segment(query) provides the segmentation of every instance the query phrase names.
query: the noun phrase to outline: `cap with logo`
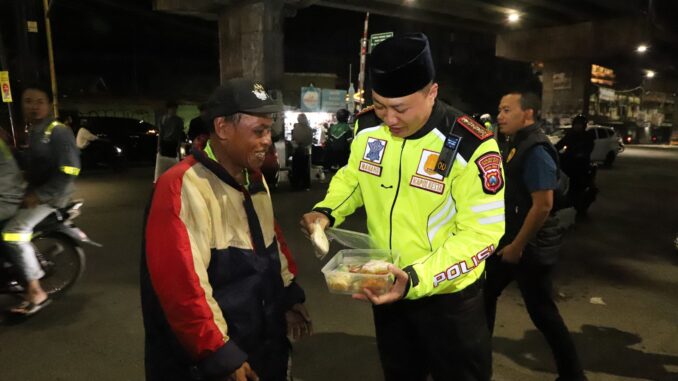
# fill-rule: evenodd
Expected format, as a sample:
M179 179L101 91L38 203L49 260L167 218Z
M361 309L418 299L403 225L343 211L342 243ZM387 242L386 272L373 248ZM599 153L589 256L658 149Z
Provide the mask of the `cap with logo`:
M371 55L370 69L373 91L383 97L394 98L410 95L422 89L435 78L435 70L432 59L428 38L422 33L414 33L395 36L385 40L374 48Z
M258 82L244 78L234 78L228 80L224 83L216 88L207 101L205 107L208 119L213 119L220 116L229 116L237 113L256 114L268 114L282 111L282 105L271 98L263 86Z

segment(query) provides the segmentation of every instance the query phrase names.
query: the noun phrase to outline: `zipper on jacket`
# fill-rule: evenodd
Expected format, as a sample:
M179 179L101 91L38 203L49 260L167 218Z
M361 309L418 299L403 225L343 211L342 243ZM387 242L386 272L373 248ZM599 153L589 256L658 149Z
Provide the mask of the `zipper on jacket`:
M392 249L392 245L393 223L393 213L395 205L398 195L401 184L402 164L402 157L404 150L405 145L407 140L403 140L403 143L401 147L399 162L398 181L394 198L391 208L390 212L389 227L389 249Z

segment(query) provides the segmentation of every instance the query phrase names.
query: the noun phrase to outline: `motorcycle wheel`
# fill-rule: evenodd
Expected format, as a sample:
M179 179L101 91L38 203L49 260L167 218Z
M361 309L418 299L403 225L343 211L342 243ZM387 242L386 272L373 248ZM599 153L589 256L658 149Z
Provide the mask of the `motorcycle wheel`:
M83 273L85 268L85 258L84 251L69 237L58 233L56 234L48 234L34 238L32 242L36 250L37 255L44 272L45 276L40 279L41 287L49 294L54 297L65 292L76 283Z

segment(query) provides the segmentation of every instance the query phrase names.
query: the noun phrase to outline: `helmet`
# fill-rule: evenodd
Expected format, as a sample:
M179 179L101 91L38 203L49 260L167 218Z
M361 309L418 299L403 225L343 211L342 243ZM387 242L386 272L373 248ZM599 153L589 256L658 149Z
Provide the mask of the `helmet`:
M577 114L572 120L572 126L575 126L576 124L580 124L585 127L587 126L588 120L586 116L582 114Z
M491 118L490 114L486 113L480 116L480 121L483 123L487 121L490 121L491 123Z

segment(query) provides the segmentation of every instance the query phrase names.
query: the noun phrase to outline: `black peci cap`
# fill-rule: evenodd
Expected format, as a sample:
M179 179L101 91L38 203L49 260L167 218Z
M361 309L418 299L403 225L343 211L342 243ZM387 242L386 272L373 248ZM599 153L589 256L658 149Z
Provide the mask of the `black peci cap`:
M395 36L384 41L375 47L371 55L370 70L373 90L382 97L395 98L410 95L422 89L435 78L435 70L432 59L428 38L422 33Z
M210 121L219 116L229 116L237 113L256 114L269 114L282 111L282 106L270 97L263 86L259 83L249 79L243 78L236 78L225 81L225 83L215 89L205 104L206 113Z

